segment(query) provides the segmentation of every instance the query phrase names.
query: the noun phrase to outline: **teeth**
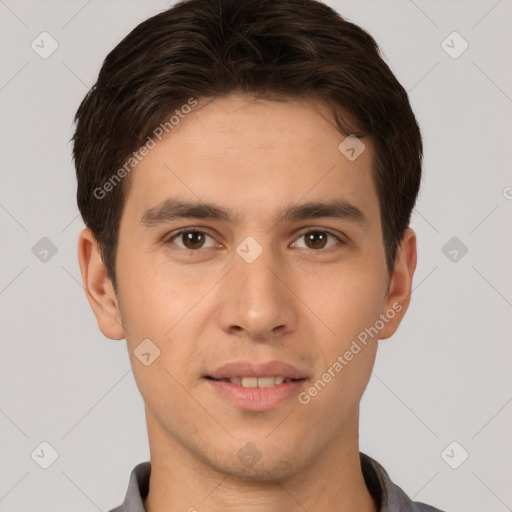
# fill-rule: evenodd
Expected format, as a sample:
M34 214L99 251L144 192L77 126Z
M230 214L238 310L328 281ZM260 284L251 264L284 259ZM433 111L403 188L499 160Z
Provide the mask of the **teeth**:
M242 386L246 388L267 388L282 384L285 380L285 378L281 376L271 377L253 377L231 378L229 380L230 382L236 385Z
M241 380L241 385L244 387L249 388L253 388L258 387L258 383L259 379L256 377L243 377Z
M263 377L257 379L257 384L259 388L266 388L273 387L275 384L275 378L273 377Z

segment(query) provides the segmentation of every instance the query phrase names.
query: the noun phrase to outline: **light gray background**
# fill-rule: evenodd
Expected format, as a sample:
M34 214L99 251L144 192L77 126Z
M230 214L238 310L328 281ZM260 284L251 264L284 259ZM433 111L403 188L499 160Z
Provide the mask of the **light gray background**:
M511 366L512 250L510 223L512 207L512 77L512 0L466 1L328 1L345 16L374 34L394 72L408 91L425 139L425 179L412 224L419 238L419 260L411 306L396 336L381 343L374 374L362 402L360 448L384 465L392 477L411 497L453 512L506 511L512 508ZM0 375L0 511L105 511L122 502L133 466L149 457L143 405L131 372L125 341L110 341L101 335L83 292L77 258L77 236L83 225L75 202L76 182L71 156L72 118L82 98L95 80L104 57L136 24L171 5L164 1L44 1L0 0L0 127L1 160L0 219L1 231L0 278L1 338ZM58 451L59 458L45 471L30 456L43 440L48 442ZM30 46L42 31L48 31L60 46L48 59L42 59ZM470 454L458 469L451 469L440 454L454 440ZM470 44L460 58L452 59L440 45L455 30ZM32 247L44 236L57 246L58 252L44 264L32 252ZM468 247L468 253L454 263L441 250L454 235ZM452 461L460 457L459 447L450 453Z

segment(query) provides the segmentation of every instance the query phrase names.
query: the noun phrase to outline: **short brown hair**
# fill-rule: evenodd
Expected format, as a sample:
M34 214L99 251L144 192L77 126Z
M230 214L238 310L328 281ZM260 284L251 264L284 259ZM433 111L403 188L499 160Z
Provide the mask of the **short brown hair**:
M332 109L339 130L346 135L371 136L374 150L373 175L379 199L387 269L392 272L398 247L408 226L420 186L423 147L420 131L405 91L382 58L375 40L364 30L346 20L330 7L315 0L185 0L137 25L108 55L101 68L97 81L82 101L75 116L74 155L78 183L77 200L82 219L95 235L109 276L116 290L115 264L121 215L131 181L129 174L102 199L96 193L174 110L193 98L213 98L240 91L266 98L317 98ZM358 132L341 123L342 111L357 120Z

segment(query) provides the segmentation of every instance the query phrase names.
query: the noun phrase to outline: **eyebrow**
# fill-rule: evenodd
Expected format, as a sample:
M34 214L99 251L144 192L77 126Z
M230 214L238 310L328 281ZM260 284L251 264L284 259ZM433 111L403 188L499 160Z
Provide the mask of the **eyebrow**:
M159 204L146 210L141 218L141 224L147 227L153 226L180 218L189 218L219 220L225 222L232 222L235 218L231 210L211 203L201 201L197 202L184 201L168 198ZM368 227L368 219L358 207L343 199L338 199L325 202L309 202L290 206L278 216L277 222L290 221L295 222L309 219L325 217L346 220L354 223L362 227Z

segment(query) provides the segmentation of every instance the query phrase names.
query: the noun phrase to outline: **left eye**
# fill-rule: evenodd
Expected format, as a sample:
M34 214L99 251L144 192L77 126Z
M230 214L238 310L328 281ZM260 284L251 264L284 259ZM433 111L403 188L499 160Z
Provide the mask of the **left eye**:
M315 250L322 249L336 245L337 242L341 242L341 239L335 235L327 231L317 230L310 230L310 231L303 233L297 240L304 239L306 246L301 248L311 249ZM333 239L336 241L327 246L327 244L329 238ZM292 245L297 248L296 242L295 241Z

